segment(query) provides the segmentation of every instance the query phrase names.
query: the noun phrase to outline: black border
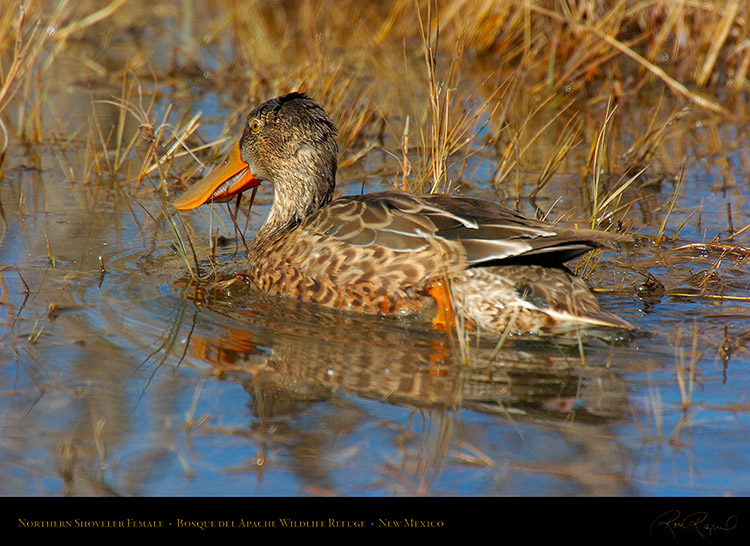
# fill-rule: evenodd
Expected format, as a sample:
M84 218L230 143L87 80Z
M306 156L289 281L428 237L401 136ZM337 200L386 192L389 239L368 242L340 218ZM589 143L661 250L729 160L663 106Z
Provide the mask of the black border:
M231 533L246 537L262 533L266 536L287 536L290 532L316 535L350 533L361 536L375 533L413 539L426 533L469 533L497 533L496 537L516 541L519 535L525 540L546 538L595 539L604 541L637 540L668 544L703 543L741 543L749 538L750 501L746 498L483 498L278 498L24 498L3 498L4 509L0 510L0 529L5 537L30 538L49 533L84 538L93 533L99 536L104 534L149 537L154 535L195 536L222 536ZM252 522L269 525L273 527L254 527Z

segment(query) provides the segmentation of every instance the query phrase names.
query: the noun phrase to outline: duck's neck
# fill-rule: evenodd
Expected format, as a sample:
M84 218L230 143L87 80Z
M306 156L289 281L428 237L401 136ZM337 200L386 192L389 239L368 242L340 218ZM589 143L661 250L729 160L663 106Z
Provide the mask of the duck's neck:
M335 184L335 164L332 169L326 169L327 172L312 172L308 174L293 173L288 176L281 176L272 181L274 188L274 195L271 209L265 222L258 233L256 240L275 238L295 228L305 219L330 202L333 196Z

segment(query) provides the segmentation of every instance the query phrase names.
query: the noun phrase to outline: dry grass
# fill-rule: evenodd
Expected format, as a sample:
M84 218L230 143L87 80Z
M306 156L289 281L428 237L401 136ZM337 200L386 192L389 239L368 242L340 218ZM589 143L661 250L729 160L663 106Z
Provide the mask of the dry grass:
M653 113L650 132L636 135L640 158L630 150L609 149L600 164L613 169L615 158L622 157L621 172L646 164L658 153L669 126L683 106L693 106L700 112L727 112L732 101L718 98L746 89L749 54L742 47L747 31L740 4L730 6L736 16L731 19L714 4L609 1L580 3L451 1L437 3L396 0L381 3L338 2L335 8L313 2L232 4L214 24L212 36L231 36L233 55L217 80L222 93L236 101L237 115L229 124L235 125L250 106L278 93L304 88L329 110L341 128L342 165L349 166L365 156L388 128L385 148L398 162L395 184L416 191L451 191L459 185L457 172L463 172L467 158L489 144L497 152L496 186L508 186L510 173L528 167L527 157L538 162L543 141L542 172L532 194L537 196L571 150L586 139L578 112L613 101L623 105L659 82L671 93L669 103ZM696 73L694 52L707 51ZM513 188L500 193L520 193L520 184Z
M42 123L45 90L42 86L45 74L55 62L58 56L65 48L69 38L108 18L125 4L125 0L114 0L106 6L96 11L90 8L85 16L79 4L66 0L53 4L39 0L10 2L12 9L5 9L0 16L0 128L4 140L0 152L0 168L9 142L9 132L13 132L21 142L40 144L44 139ZM6 124L13 126L13 131L9 131Z
M285 3L220 1L213 7L187 1L178 5L114 0L105 4L63 2L53 7L40 0L31 0L0 15L0 168L7 146L44 142L45 74L78 40L95 49L110 43L100 36L106 27L124 33L134 18L115 19L133 9L165 13L186 28L169 64L142 51L113 69L92 57L79 58L81 77L96 84L106 83L118 89L103 100L93 97L89 128L85 129L86 162L71 168L71 179L86 185L106 181L148 212L154 223L164 225L192 277L200 276L192 226L173 214L168 202L196 173L213 162L222 143L233 137L248 108L270 97L290 90L304 90L324 105L339 125L342 175L378 152L389 166L377 174L404 189L419 192L453 192L474 183L493 189L500 197L531 202L540 216L554 221L586 218L591 227L626 229L626 216L642 195L635 187L654 178L676 179L674 198L663 216L656 244L660 243L679 192L683 166L670 148L684 118L725 113L740 104L733 99L748 91L749 56L747 19L750 8L740 2L583 1L577 2L450 0L441 1L395 0L373 3L352 0L330 4L307 1ZM218 134L206 139L202 114L189 106L177 108L169 90L178 81L193 81L199 72L230 113ZM581 208L557 211L554 178L576 175ZM631 126L632 104L643 111L642 102L651 106L642 128ZM578 267L587 277L598 267L598 255ZM101 108L118 109L115 123L100 117ZM474 177L478 164L492 166L492 174ZM151 210L141 199L157 195L158 211ZM211 213L211 238L218 227Z
M601 82L628 95L639 91L645 77L657 78L683 97L705 108L724 110L714 94L718 87L737 92L747 86L750 51L743 45L748 36L747 19L750 9L746 3L735 0L728 2L659 2L655 1L637 2L622 0L570 2L479 2L462 0L448 3L442 22L443 27L457 29L473 47L484 52L500 53L503 63L548 68L527 71L534 86L571 86L571 91ZM687 89L694 86L708 88L709 99Z
M401 188L418 192L452 192L474 183L493 189L500 197L531 202L539 216L554 221L586 218L591 227L627 230L627 216L642 196L637 187L653 180L674 179L674 197L662 214L656 244L676 238L665 238L666 226L679 195L684 168L672 149L685 120L726 112L740 104L733 99L748 90L747 6L739 2L673 2L612 0L603 2L504 2L449 0L438 2L405 0L371 3L352 0L329 5L316 2L220 2L213 8L187 1L178 5L135 3L48 3L32 0L0 15L0 164L9 145L43 143L47 71L79 40L94 48L101 46L100 32L109 25L124 32L135 16L115 19L129 10L162 10L186 29L169 65L141 52L112 69L92 57L78 59L84 79L117 87L107 98L93 98L89 127L79 132L85 137L85 165L70 166L70 178L86 185L105 181L146 211L143 197L158 196L158 210L147 210L154 223L164 225L191 275L199 277L192 225L173 215L168 202L202 169L214 162L222 143L234 137L247 109L268 97L292 90L305 90L325 106L339 126L342 176L379 153L387 167L377 174ZM204 137L204 115L167 97L176 81L194 79L196 72L206 75L207 86L231 112L217 136ZM578 177L578 207L557 211L556 176ZM631 105L651 107L642 127L633 127ZM596 269L600 257L594 254L578 268L588 277ZM211 213L211 233L228 227ZM101 117L102 108L117 109L116 122ZM492 166L492 173L475 176L478 165Z
M388 0L381 2L345 0L334 3L218 0L214 2L121 0L90 2L28 0L0 13L0 175L10 187L9 167L23 166L27 154L80 144L84 160L64 164L67 181L77 190L94 187L120 197L144 233L154 230L159 248L173 248L196 286L206 274L200 267L216 248L196 241L235 229L222 210L209 206L193 216L174 214L170 202L202 169L214 163L252 105L284 92L304 89L325 107L339 126L341 181L354 184L374 177L413 192L481 191L554 221L579 221L587 226L628 231L634 226L655 226L656 236L645 242L658 252L668 252L685 225L701 216L691 213L675 231L673 218L684 195L685 161L695 146L694 122L710 123L730 113L742 117L750 67L750 4L736 0L577 0ZM668 378L680 399L667 408L657 385L642 406L651 408L654 429L646 435L678 443L700 405L694 399L708 345L725 361L748 345L747 334L725 331L723 338L707 340L695 334L672 338ZM732 262L744 262L750 254L739 239L750 226L734 225L740 203L727 208L728 241L676 243L696 256L708 248L717 254L689 290L670 282L666 287L644 267L617 266L628 273L609 291L630 298L652 282L659 297L742 304L750 299L742 289L712 280ZM487 380L515 387L502 361L509 340L505 335L488 351L479 335L458 322L450 340L453 357L470 371L487 370ZM47 98L72 81L83 94L92 89L87 126L67 127L67 112ZM103 423L94 422L90 454L65 447L60 457L61 474L69 476L84 456L101 466L109 460ZM16 306L1 274L2 302L15 320L33 294L19 269L7 264L0 268L21 279L23 300ZM158 341L159 366L180 349L182 314ZM598 283L611 269L601 266L602 254L592 253L577 265L578 273ZM42 313L23 334L29 346L43 345L51 329ZM208 428L204 416L196 412L200 385L185 420L186 429ZM465 443L459 458L491 467L490 458ZM440 458L449 453L454 425L447 421L439 437ZM197 103L213 92L221 112L202 113ZM7 192L0 195L0 245L6 234ZM14 195L20 217L33 215L28 195ZM724 141L709 130L708 151L722 156ZM75 76L56 81L50 76L62 61ZM44 223L39 222L50 264L56 256ZM138 20L146 14L154 18L143 36ZM591 354L578 347L582 372ZM122 43L137 45L137 51L117 52ZM682 414L674 428L667 423L677 410ZM642 189L665 182L666 189ZM100 256L101 277L108 273ZM186 474L193 472L183 456Z
M234 116L227 121L228 133L252 105L287 90L305 89L326 107L339 125L343 166L355 164L380 141L387 126L396 145L384 147L399 160L400 185L416 191L451 191L457 186L456 171L464 169L466 158L488 143L497 153L496 185L507 185L510 172L526 167L525 156L538 156L537 140L549 140L538 180L530 194L537 197L568 153L586 138L578 112L592 105L632 101L656 81L672 93L669 109L681 104L712 112L728 112L735 93L747 91L750 49L745 46L749 34L746 22L750 8L737 0L729 2L587 1L577 3L465 0L428 1L398 0L373 4L351 0L331 5L308 1L277 4L273 2L219 2L215 9L185 1L174 14L188 24L203 23L204 39L178 48L175 54L197 64L201 46L229 46L211 73L220 94L232 101ZM43 73L72 40L102 29L126 4L115 0L104 5L62 3L52 12L43 1L26 1L23 11L6 10L1 19L3 57L0 113L7 110L11 100L22 91L26 98L14 119L15 132L39 142ZM657 154L660 141L675 112L654 112L654 129L643 134L643 156ZM125 157L138 137L128 134L129 143L117 142L124 154L114 157L114 166ZM7 147L11 132L2 124L3 150ZM632 157L630 165L645 164L647 158ZM127 9L145 9L140 3Z

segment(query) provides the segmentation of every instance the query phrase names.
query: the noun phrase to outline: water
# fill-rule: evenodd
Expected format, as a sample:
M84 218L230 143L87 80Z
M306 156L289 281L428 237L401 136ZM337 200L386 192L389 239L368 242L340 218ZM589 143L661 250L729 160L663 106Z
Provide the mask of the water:
M637 325L634 340L613 346L595 342L584 351L554 343L511 343L494 356L494 341L471 339L469 364L462 364L449 338L420 324L334 313L253 293L238 282L209 292L192 285L164 212L161 191L138 185L125 169L116 177L85 175L93 157L83 134L69 143L57 139L29 149L11 148L4 162L0 248L0 416L0 494L10 496L115 495L138 496L684 496L742 496L750 493L748 330L748 274L742 251L748 240L744 232L731 242L740 248L735 254L699 249L673 250L680 245L727 238L727 203L731 203L735 231L750 223L747 212L748 139L744 131L730 123L699 127L685 123L694 137L691 150L675 144L675 156L690 159L664 233L680 235L659 247L644 241L636 249L606 256L590 280L608 291L601 294L602 305ZM673 180L656 178L653 185L627 191L635 198L632 231L655 238L676 189ZM232 238L235 231L224 207L216 205L181 217L180 229L190 233L206 271L210 232ZM48 102L51 112L69 112L69 119L54 118L54 128L87 127L92 97L81 87L61 87ZM370 191L391 181L377 173L392 160L376 152L339 175L356 192L364 178ZM561 212L580 206L575 167L552 180L541 200ZM192 90L206 117L205 139L218 137L225 111L215 95ZM476 155L469 194L492 198L490 156ZM242 244L231 241L217 249L216 262L223 273L242 263ZM251 237L267 209L268 190L260 192L247 235ZM639 290L644 271L654 275L661 290ZM699 294L706 278L712 293L737 298L688 297L688 289ZM100 104L105 120L116 126L119 109ZM732 145L716 151L709 136L717 133ZM194 112L187 101L174 114Z

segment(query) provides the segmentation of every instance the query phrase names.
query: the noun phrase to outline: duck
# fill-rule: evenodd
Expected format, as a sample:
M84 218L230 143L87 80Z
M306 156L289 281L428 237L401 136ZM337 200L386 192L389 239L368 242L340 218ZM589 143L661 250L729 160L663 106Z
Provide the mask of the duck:
M488 200L452 194L419 194L390 190L334 198L338 150L336 126L323 108L304 92L291 92L264 102L249 112L239 143L233 145L223 162L172 202L177 211L187 211L208 203L231 201L266 180L273 188L273 199L266 219L249 245L244 269L236 273L255 289L334 309L384 316L413 316L430 319L436 328L451 328L457 324L495 336L506 335L541 337L612 337L634 329L630 323L603 308L589 285L566 267L565 263L595 249L618 249L628 238L624 234L562 226L527 217L510 208Z

